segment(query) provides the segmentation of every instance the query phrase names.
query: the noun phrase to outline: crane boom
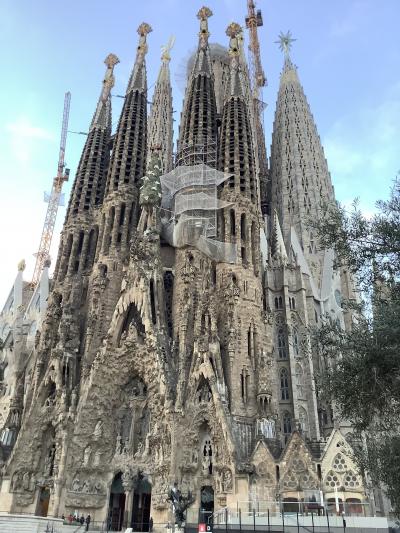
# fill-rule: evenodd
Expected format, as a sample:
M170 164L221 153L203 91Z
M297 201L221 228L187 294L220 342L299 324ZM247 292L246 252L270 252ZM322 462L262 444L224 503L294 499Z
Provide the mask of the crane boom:
M261 10L256 10L256 8L254 0L247 0L247 7L246 26L249 30L250 42L249 46L250 56L250 71L253 107L257 145L258 165L260 188L260 197L262 214L266 214L268 209L267 202L268 161L267 160L264 130L263 123L263 112L265 107L262 97L262 88L267 85L267 80L262 67L261 54L258 33L258 27L262 26L263 22Z
M61 194L63 183L69 179L69 170L64 168L65 151L70 107L71 93L67 92L64 99L64 104L62 125L57 174L53 181L51 192L49 199L38 252L36 254L36 262L32 281L32 285L36 285L40 278L42 270L49 258L49 254Z

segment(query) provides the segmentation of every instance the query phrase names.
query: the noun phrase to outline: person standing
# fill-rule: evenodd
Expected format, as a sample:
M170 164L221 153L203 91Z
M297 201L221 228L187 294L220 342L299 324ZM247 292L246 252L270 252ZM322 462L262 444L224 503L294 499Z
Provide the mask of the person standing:
M86 531L89 531L89 526L91 521L91 517L89 513L86 518Z

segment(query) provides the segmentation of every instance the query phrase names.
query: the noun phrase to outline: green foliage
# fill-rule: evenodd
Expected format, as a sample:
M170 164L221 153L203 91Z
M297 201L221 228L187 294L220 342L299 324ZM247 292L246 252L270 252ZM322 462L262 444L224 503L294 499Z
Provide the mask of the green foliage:
M325 399L335 403L340 416L350 421L359 437L366 436L367 447L357 449L357 457L360 468L368 472L374 483L383 483L391 500L395 513L400 517L400 432L399 428L400 398L400 181L396 180L389 200L377 202L377 214L368 220L363 214L355 201L350 212L337 205L324 205L324 215L319 221L309 222L319 239L321 247L335 249L337 267L349 270L361 289L365 305L356 306L350 302L343 302L353 314L353 325L351 330L345 331L326 317L321 326L313 332L314 342L325 363L318 380L319 395ZM362 307L365 313L359 313Z

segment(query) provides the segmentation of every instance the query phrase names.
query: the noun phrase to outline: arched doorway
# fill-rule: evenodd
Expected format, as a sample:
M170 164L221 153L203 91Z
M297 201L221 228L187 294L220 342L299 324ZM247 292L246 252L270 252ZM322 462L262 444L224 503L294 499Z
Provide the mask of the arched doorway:
M46 517L47 517L50 498L50 491L48 487L41 487L39 492L39 496L38 501L36 513L37 516Z
M200 499L199 522L202 523L208 523L212 522L212 518L214 510L214 489L210 486L202 486L200 494Z
M151 500L151 492L152 488L150 482L146 479L140 478L137 483L134 490L133 499L132 519L131 524L133 531L140 532L145 532L149 531Z
M124 489L122 483L122 474L118 473L114 478L111 486L109 503L108 524L110 531L121 531L123 524L125 508L125 494Z

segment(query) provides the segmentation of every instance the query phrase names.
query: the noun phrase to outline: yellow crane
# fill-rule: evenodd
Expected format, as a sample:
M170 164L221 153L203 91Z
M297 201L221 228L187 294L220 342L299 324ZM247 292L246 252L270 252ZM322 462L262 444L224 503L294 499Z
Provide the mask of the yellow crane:
M262 88L267 85L267 80L263 70L261 59L260 46L258 35L258 27L263 26L263 20L261 10L257 9L254 0L247 0L247 7L246 26L249 30L250 44L249 42L250 60L250 77L253 103L258 152L259 168L259 173L261 204L262 213L267 215L267 197L266 192L268 177L268 169L263 122L263 112L266 106L263 101L262 96Z
M63 183L69 179L69 169L64 169L65 150L68 127L71 93L67 92L64 99L64 104L62 125L57 174L53 181L51 192L48 201L48 205L44 223L38 252L35 254L36 258L36 262L31 285L36 286L39 281L43 268L50 259L49 253L56 219L62 191Z

